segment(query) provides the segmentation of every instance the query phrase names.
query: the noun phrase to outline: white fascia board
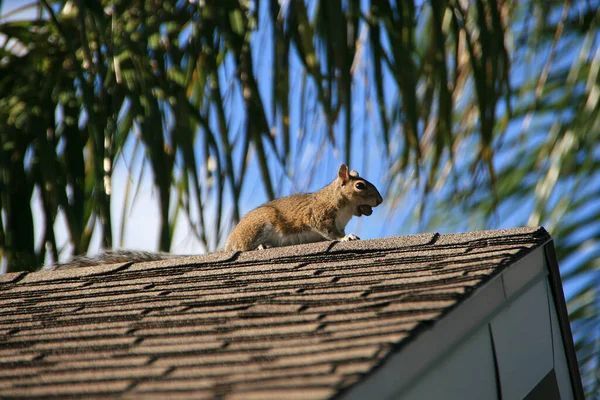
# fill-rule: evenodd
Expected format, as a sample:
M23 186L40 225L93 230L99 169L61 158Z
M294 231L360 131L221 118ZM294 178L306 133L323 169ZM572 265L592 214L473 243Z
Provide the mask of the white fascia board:
M569 400L574 399L574 394L572 388L572 384L569 372L569 368L565 352L565 347L561 333L560 326L558 320L558 315L555 307L551 290L548 284L546 286L548 302L548 307L550 311L554 364L554 368L560 393L561 400Z

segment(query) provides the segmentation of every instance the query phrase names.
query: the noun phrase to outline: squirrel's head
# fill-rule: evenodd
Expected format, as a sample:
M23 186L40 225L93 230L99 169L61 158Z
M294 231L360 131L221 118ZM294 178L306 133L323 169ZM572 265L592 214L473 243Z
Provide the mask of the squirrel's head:
M341 164L337 176L338 186L350 203L355 206L353 213L357 216L367 215L368 216L372 214L372 208L377 206L383 202L382 197L374 185L359 176L358 172L349 170L347 164Z

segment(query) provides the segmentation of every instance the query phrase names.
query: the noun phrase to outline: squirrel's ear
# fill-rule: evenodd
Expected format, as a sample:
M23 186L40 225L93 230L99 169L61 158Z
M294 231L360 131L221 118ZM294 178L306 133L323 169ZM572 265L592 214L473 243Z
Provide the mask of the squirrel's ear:
M348 168L346 164L341 164L339 168L338 175L338 176L344 184L348 182L350 178Z

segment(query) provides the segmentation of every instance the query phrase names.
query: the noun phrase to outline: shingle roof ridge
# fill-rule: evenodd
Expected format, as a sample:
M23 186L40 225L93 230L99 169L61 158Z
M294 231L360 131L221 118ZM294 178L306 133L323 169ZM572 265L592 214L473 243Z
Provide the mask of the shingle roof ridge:
M311 256L349 252L397 250L404 248L408 251L415 248L437 244L450 244L458 242L482 240L509 236L534 235L542 239L551 237L543 227L518 227L516 228L449 233L422 233L346 242L330 241L274 248L248 252L219 251L201 255L175 257L163 260L135 262L126 262L57 270L44 269L39 271L7 273L0 275L0 283L28 283L90 276L107 275L120 271L138 271L146 269L161 268L167 266L177 266L211 264L229 264L239 262L260 262Z

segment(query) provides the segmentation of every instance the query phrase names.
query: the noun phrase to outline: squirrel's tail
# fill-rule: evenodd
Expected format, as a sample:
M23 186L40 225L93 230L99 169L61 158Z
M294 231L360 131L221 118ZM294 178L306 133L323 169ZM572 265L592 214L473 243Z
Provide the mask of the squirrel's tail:
M75 256L69 262L55 264L49 267L49 269L63 269L94 266L104 264L110 264L124 262L137 262L154 261L177 257L181 257L181 255L169 254L170 253L129 250L109 250L92 257L86 256Z

